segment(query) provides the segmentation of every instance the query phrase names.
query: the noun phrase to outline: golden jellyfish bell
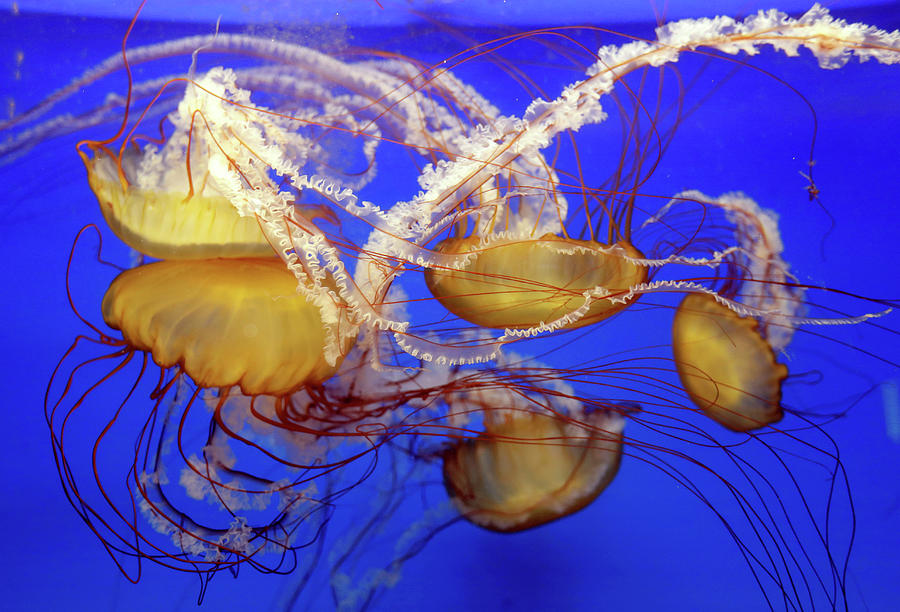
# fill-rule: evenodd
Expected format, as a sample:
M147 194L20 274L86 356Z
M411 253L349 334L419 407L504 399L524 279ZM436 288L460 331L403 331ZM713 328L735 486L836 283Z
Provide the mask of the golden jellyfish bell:
M591 503L613 480L621 461L623 419L617 415L597 412L585 417L593 428L582 428L558 417L526 412L512 412L487 425L484 433L449 449L443 454L443 470L445 486L454 504L467 520L486 529L501 532L515 532L544 524L576 512Z
M787 366L776 362L773 350L760 333L755 319L740 316L708 294L688 294L677 309L673 323L673 347L676 369L683 386L691 400L711 418L729 429L741 432L760 428L780 420L784 414L781 405L781 384L787 376Z
M430 291L446 309L463 319L480 326L494 328L528 328L551 322L571 314L585 303L585 293L600 286L616 297L628 292L629 288L646 281L647 269L633 262L629 258L643 258L642 254L629 244L622 242L609 246L592 241L570 239L548 234L537 240L522 240L482 246L478 237L445 240L437 246L437 250L446 253L465 253L477 251L463 269L430 268L425 270L425 281ZM637 297L615 302L603 297L595 297L584 316L563 326L569 328L586 326L609 317L627 307Z
M262 257L275 255L254 217L241 217L228 199L208 186L188 198L189 188L186 184L152 189L139 187L136 178L141 155L129 149L121 161L122 175L116 158L102 151L91 157L80 151L88 173L88 181L109 227L122 241L141 253L160 259L176 259L214 257Z
M340 360L330 365L323 356L328 334L318 308L297 291L297 280L279 258L160 261L124 271L110 285L102 304L103 317L108 325L121 331L126 341L134 348L150 352L155 362L163 368L179 364L200 387L226 387L237 384L246 395L283 395L305 385L318 383L330 377L340 365ZM344 355L349 349L350 339L344 339Z

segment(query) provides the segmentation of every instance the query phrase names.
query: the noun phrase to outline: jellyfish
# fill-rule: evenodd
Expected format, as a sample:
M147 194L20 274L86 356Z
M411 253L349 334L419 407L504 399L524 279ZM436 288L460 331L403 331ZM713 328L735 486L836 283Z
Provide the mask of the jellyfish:
M781 404L781 384L787 376L787 366L776 362L771 346L759 335L757 322L751 318L742 318L726 307L720 305L710 296L703 294L689 294L680 304L673 321L673 349L680 379L691 400L715 420L728 428L739 431L760 427L779 421L783 415Z
M326 340L323 322L318 309L295 292L295 279L276 258L262 259L209 259L156 262L125 271L111 283L101 306L105 323L113 329L120 330L129 347L150 353L155 363L164 369L179 365L191 379L204 388L237 387L249 395L282 395L329 378L340 363L329 364L322 354Z
M684 195L663 208L662 214L687 195L722 208L735 225L735 238L740 245L729 265L728 281L714 293L689 293L683 298L673 318L672 329L673 356L680 381L691 401L712 419L735 431L744 431L776 422L782 418L781 386L787 375L787 366L776 361L775 351L781 351L790 343L795 327L786 317L786 313L798 313L802 307L806 289L794 282L789 266L782 257L782 243L777 231L777 220L770 211L763 210L753 201L739 194L727 194L717 199L696 193ZM771 313L759 320L746 314L745 306ZM740 313L716 301L728 300Z
M545 321L554 321L578 309L584 293L601 286L611 293L623 293L646 280L646 269L619 255L619 250L630 258L641 258L640 253L626 243L610 248L588 241L571 241L549 234L539 239L515 241L480 249L464 269L446 271L430 268L425 271L425 281L430 291L447 310L466 320L482 327L495 328L531 328ZM605 299L593 302L587 313L568 326L579 327L600 321L625 308L633 297L616 304ZM477 247L477 236L473 239L447 240L436 247L442 252L473 252Z
M591 27L518 31L480 42L464 39L462 52L422 61L389 52L324 52L281 40L224 32L126 49L3 128L13 133L1 150L7 160L46 140L92 130L79 148L104 227L135 253L127 270L120 260L92 311L70 299L88 329L72 343L47 389L46 412L59 473L74 508L127 576L137 581L143 560L201 575L202 595L221 587L212 576L246 567L291 575L286 606L320 603L324 592L339 609L361 609L384 603L416 581L415 573L459 539L466 552L498 536L497 551L514 550L521 539L568 532L567 548L581 544L566 528L586 515L586 532L605 542L601 567L611 569L629 543L618 521L643 534L668 520L702 524L691 534L717 533L730 544L758 608L843 607L852 597L848 568L854 533L851 488L833 424L867 396L865 379L833 406L805 400L805 388L844 383L822 356L833 352L879 362L849 334L894 333L890 301L828 287L786 263L793 224L766 207L783 206L745 175L729 185L724 154L687 168L670 163L700 114L713 117L720 84L752 75L767 93L784 83L758 67L774 55L836 69L857 58L886 71L897 61L897 34L834 19L818 5L799 18L767 10L742 19L686 20L660 25L652 37L615 37ZM74 93L138 65L150 70L163 74L66 121L45 116ZM808 218L822 204L810 154L797 203ZM73 251L68 288L71 297L84 270L108 270L102 261L85 263L86 231ZM690 513L653 500L671 489L691 499ZM647 551L654 581L666 583L659 555ZM521 100L504 99L492 81L508 82ZM628 500L643 495L644 521ZM716 164L700 183L695 167Z
M453 502L468 521L487 529L505 533L518 531L541 525L580 510L596 499L614 478L619 466L622 451L621 438L625 418L613 411L595 411L575 426L549 412L530 412L522 407L497 408L504 393L496 397L475 391L480 400L489 398L495 401L480 408L484 413L484 432L477 437L447 449L441 459L445 484ZM521 398L507 392L507 401ZM473 398L461 397L455 401L473 401Z

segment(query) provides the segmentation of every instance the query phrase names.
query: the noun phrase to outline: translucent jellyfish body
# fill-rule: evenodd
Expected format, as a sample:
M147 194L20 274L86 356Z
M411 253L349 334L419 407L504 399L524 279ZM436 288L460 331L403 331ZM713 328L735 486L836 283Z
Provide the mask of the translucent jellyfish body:
M513 532L537 526L578 511L592 502L614 479L621 459L623 418L613 414L594 413L586 418L588 427L581 428L558 416L525 412L517 412L491 418L483 434L449 449L443 454L443 470L445 485L454 503L465 518L475 524L493 531Z
M600 295L566 327L579 327L600 321L624 309L634 298L622 299L631 287L646 281L646 268L631 262L628 258L641 258L642 254L626 243L609 246L590 241L565 239L551 234L538 239L495 243L481 246L478 238L452 239L443 242L436 248L443 253L473 253L470 263L459 270L426 269L425 280L429 289L448 310L463 319L484 327L497 328L530 328L571 315L585 304L585 296L600 288L607 294L620 299L613 301Z
M161 261L124 271L110 286L103 301L103 315L107 324L122 331L124 338L134 349L149 351L158 365L165 368L179 365L201 387L228 387L237 384L245 394L281 395L328 378L341 363L326 363L323 356L326 334L318 309L296 291L296 280L278 258L261 259L228 259Z
M673 320L673 345L676 368L685 390L693 402L711 418L732 430L743 431L760 428L780 420L783 414L781 404L781 384L787 375L787 366L776 362L773 350L759 332L759 325L753 318L740 316L707 294L690 294L680 304Z

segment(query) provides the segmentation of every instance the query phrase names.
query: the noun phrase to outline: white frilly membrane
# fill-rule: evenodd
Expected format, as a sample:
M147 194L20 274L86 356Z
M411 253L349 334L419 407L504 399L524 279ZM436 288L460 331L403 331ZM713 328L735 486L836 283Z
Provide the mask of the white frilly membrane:
M857 324L888 313L890 309L880 312L840 318L812 318L804 316L806 288L797 284L788 264L782 257L783 245L778 228L778 216L776 212L761 207L753 200L741 192L727 193L715 198L694 189L676 195L654 215L645 221L642 228L658 222L675 206L687 202L696 202L721 209L734 228L735 246L718 253L708 260L693 258L690 263L715 266L722 262L725 256L735 257L741 265L744 277L738 290L740 301L725 297L700 284L689 281L656 281L633 287L627 297L636 294L663 291L705 293L711 295L719 302L743 317L754 317L760 322L763 335L775 353L781 351L789 344L798 325L842 325Z
M329 518L330 510L322 500L324 483L318 480L298 483L293 480L298 471L275 482L246 472L246 466L235 454L236 447L223 429L217 429L200 451L186 456L179 451L182 444L177 424L181 416L184 399L192 394L186 383L182 383L169 402L165 413L159 447L150 463L137 476L138 506L150 526L159 533L170 538L180 554L209 563L232 563L261 554L284 555L302 542L315 539L317 531ZM202 524L192 520L184 510L186 503L206 508L207 521ZM218 401L210 390L205 399L212 406ZM181 489L181 493L173 497L173 488ZM226 418L233 420L235 411L230 411Z
M361 328L368 343L382 331L394 332L397 345L418 359L452 364L484 362L495 358L504 343L553 331L578 319L595 299L607 299L604 286L586 292L584 306L558 319L526 329L517 329L461 348L451 339L426 338L409 333L409 321L387 317L382 307L388 286L403 272L403 263L423 267L463 268L472 255L446 255L424 247L443 230L466 217L486 245L559 231L568 210L564 199L554 188L558 180L541 153L561 131L573 131L607 119L600 102L625 74L640 68L676 62L682 52L705 47L730 54L756 54L765 44L794 57L804 47L814 54L822 68L840 68L852 58L890 63L900 62L900 33L833 19L825 8L816 5L797 20L775 10L762 11L741 21L725 17L677 21L657 28L657 42L638 41L600 48L584 79L569 84L555 100L535 99L520 117L500 116L485 100L446 71L430 75L430 86L462 93L480 121L472 128L459 123L415 81L422 74L404 62L347 64L314 52L268 43L282 54L298 54L323 88L342 86L357 92L333 99L324 117L299 112L289 119L252 104L249 90L239 88L233 71L218 67L188 87L177 112L169 117L183 137L170 139L162 151L144 159L142 182L159 182L157 175L175 167L186 146L184 135L200 111L204 129L193 129L192 166L205 164L212 187L226 196L241 215L256 215L269 239L298 279L299 290L320 307L326 326L332 331L325 357L332 362L339 355L341 334L355 334ZM390 206L365 201L355 192L367 182L363 175L353 185L321 168L309 173L307 161L316 157L317 142L306 135L303 127L318 122L333 125L339 116L343 127L361 135L366 157L373 160L379 139L388 136L425 149L434 141L446 146L446 158L425 168L419 177L420 193ZM802 290L778 284L791 276L782 257L775 216L739 193L716 198L687 194L723 208L735 228L739 249L749 263L748 280L766 288L740 304L720 297L730 309L762 319L773 348L784 348L797 324L828 321L802 318ZM326 235L296 212L290 193L278 187L285 179L298 190L313 190L372 227L352 274ZM659 291L709 291L691 282L658 281L634 286L630 295ZM633 261L649 267L669 264L718 265L724 253L690 261L676 258ZM375 120L346 111L373 101L388 111ZM460 212L459 203L477 193L478 205ZM494 220L509 217L513 223L495 231ZM326 270L335 278L335 289L323 283ZM514 195L518 205L511 216L505 208ZM337 321L345 315L350 325Z
M486 331L480 341L463 345L457 339L410 332L410 321L387 316L383 305L389 288L407 268L462 269L472 260L472 252L453 256L426 247L453 224L464 223L486 245L561 232L569 208L556 175L542 153L562 133L607 120L601 102L630 71L677 62L682 53L706 48L728 54L754 55L767 45L793 58L808 49L824 69L840 68L853 58L889 64L900 63L900 33L834 18L818 3L798 19L776 10L764 10L740 20L724 17L679 20L656 28L656 39L601 47L583 77L565 87L554 100L534 99L519 116L504 116L474 89L440 66L428 69L403 59L349 62L294 44L234 34L196 36L128 50L132 64L196 51L245 54L268 61L268 65L237 70L218 67L188 83L178 109L168 115L175 131L161 148L148 144L135 168L129 158L129 178L143 189L188 190L185 166L189 145L193 188L224 195L241 215L257 217L267 238L298 279L298 290L320 308L329 338L323 355L330 364L338 360L344 338L359 336L358 341L376 350L378 334L392 333L397 346L418 359L452 364L481 363L495 359L504 344L557 330L580 319L595 299L612 299L602 285L585 292L582 306L556 320L492 336ZM739 249L754 264L748 282L773 285L771 293L741 304L719 298L728 308L760 318L774 347L784 347L796 325L829 321L802 318L800 291L773 288L790 275L781 255L775 218L742 195L705 200L725 209L741 240L730 249L688 262L679 257L632 261L656 268L670 263L715 266ZM410 198L392 203L366 201L360 193L379 171L377 151L383 141L399 142L418 154L437 156L438 162L425 164L418 178L420 191ZM296 193L283 185L323 195L340 213L353 215L372 228L351 268L327 235L294 205ZM103 106L80 116L61 115L14 134L0 145L0 161L7 162L38 141L110 120L124 105L121 96L111 95ZM4 129L33 122L82 87L123 67L121 53L89 71L27 113L0 124ZM347 135L341 146L357 147L366 163L364 172L346 175L329 162L328 144L317 137L316 128ZM657 281L632 287L631 295L659 291L708 291L689 282ZM250 99L256 89L296 102L270 110ZM147 96L167 82L166 78L135 85L134 96ZM834 321L856 323L867 316ZM379 351L371 350L373 363L379 363Z
M401 142L409 148L426 150L440 143L444 153L470 157L470 166L482 166L483 151L473 150L471 145L493 137L474 138L466 133L469 128L439 102L422 83L412 85L420 70L402 62L346 64L308 50L301 51L317 78L329 78L331 87L353 88L354 94L331 95L324 84L317 98L329 98L329 103L308 112L294 109L289 117L252 104L250 91L237 86L238 73L220 66L189 84L177 110L167 117L176 131L159 151L148 144L136 178L141 188L187 188L185 165L189 158L192 177L203 177L202 188L226 197L241 216L255 217L272 245L298 279L298 289L319 308L330 335L324 357L332 364L339 356L343 338L357 336L359 329L405 331L408 322L387 317L382 306L398 260L424 265L454 265L455 258L443 258L421 246L447 225L447 214L458 202L450 197L434 204L401 203L386 211L354 193L374 178L376 149L382 137ZM361 254L355 279L327 235L294 206L295 193L281 186L287 183L300 192L315 192L344 212L362 220L374 229ZM319 126L356 135L369 169L351 181L318 162L328 156L310 130ZM447 72L429 78L428 88L438 89L473 117L495 127L500 123L495 108ZM538 153L536 162L524 155L506 164L524 177L517 188L543 194L542 187L556 179ZM548 231L559 230L558 210L565 210L561 196L548 207L544 196L524 196L520 205ZM284 82L310 76L302 72L292 77L278 71L278 90L285 93L292 89ZM483 189L492 206L501 209L505 200ZM473 131L485 135L488 129L479 124ZM435 173L430 166L422 177ZM326 273L335 282L326 284Z

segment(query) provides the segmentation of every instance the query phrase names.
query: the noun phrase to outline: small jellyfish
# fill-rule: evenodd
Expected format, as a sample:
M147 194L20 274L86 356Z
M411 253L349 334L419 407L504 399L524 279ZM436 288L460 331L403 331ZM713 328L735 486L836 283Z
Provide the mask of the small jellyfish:
M779 421L783 415L781 404L781 384L787 376L787 366L776 362L774 351L759 332L758 323L752 318L740 316L708 294L689 294L683 300L676 312L673 323L673 346L676 368L683 387L693 402L711 418L729 429L741 432L756 429Z
M457 508L468 521L492 531L515 532L541 525L573 513L587 506L611 483L617 472L622 454L622 434L624 419L616 414L597 411L586 416L587 428L559 417L529 412L515 412L492 418L486 415L485 432L446 451L443 456L443 472L446 489Z
M436 247L440 252L459 254L473 252L473 256L462 270L431 268L425 270L425 280L429 289L446 309L467 321L488 328L529 328L570 316L585 304L585 294L604 287L610 296L624 298L614 301L602 295L596 295L583 315L579 313L562 326L570 328L582 327L607 318L627 307L635 298L631 296L623 297L631 287L645 282L648 268L633 263L630 258L639 259L644 256L625 241L610 246L595 241L577 240L547 234L537 240L503 241L482 246L478 236L460 239L452 238L444 241Z

